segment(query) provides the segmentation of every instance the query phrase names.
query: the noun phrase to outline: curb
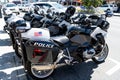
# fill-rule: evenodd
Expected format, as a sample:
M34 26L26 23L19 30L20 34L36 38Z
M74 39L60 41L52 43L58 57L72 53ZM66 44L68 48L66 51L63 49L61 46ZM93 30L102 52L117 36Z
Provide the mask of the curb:
M120 15L114 15L112 16L116 16L120 17Z
M113 14L113 16L120 16L120 13L116 14Z

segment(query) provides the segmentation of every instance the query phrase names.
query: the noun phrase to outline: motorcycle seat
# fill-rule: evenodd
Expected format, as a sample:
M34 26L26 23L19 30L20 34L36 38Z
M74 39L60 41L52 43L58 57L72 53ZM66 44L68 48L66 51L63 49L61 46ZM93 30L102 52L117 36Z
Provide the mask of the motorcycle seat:
M62 46L68 42L69 42L69 38L65 36L57 36L55 37L51 37L52 40L61 46Z

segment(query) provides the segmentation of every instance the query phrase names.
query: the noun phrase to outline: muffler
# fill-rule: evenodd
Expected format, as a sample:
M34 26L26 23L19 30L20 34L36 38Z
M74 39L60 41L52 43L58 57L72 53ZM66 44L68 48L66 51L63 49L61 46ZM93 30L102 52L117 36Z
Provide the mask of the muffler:
M36 70L48 70L56 68L55 67L55 65L54 64L50 64L48 65L32 65L32 68Z
M65 65L67 64L63 63L61 64L54 64L42 65L37 65L39 64L35 65L32 65L32 68L36 70L48 70L53 69L64 66Z

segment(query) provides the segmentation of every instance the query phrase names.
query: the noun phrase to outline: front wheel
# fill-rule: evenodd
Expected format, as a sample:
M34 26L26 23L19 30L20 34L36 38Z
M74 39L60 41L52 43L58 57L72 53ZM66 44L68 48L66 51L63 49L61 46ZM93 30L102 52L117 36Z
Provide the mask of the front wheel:
M97 63L101 63L104 62L108 55L109 49L107 43L105 46L104 44L103 50L97 55L92 58L93 61Z
M9 35L12 43L13 49L15 49L15 40L14 36L11 31L10 31Z
M16 43L18 42L15 42L14 47L14 49L16 54L19 58L23 57L19 54L21 54L20 50L20 46Z
M41 79L39 80L47 78L50 74L51 75L54 70L55 69L43 70L38 70L34 69L34 67L32 66L36 66L29 61L27 61L26 64L27 65L26 68L27 72L32 78L37 79Z

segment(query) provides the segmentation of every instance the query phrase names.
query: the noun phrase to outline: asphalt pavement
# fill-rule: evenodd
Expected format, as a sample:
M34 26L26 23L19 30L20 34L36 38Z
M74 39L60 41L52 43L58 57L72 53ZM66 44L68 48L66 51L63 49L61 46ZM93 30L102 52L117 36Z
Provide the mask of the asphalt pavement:
M110 28L108 32L107 41L110 51L109 50L109 55L105 62L101 64L98 65L93 62L94 61L89 60L89 61L78 64L71 66L66 66L56 69L51 76L46 79L49 80L120 80L119 75L120 77L120 53L119 55L120 49L120 42L119 44L120 39L119 34L120 36L120 26L119 28L120 22L120 17L116 16L114 16L112 17L107 19L110 23ZM10 38L9 38L8 34L3 31L3 26L5 25L4 20L0 18L0 80L34 80L27 76L26 74L23 67L20 59L16 56L11 44Z

